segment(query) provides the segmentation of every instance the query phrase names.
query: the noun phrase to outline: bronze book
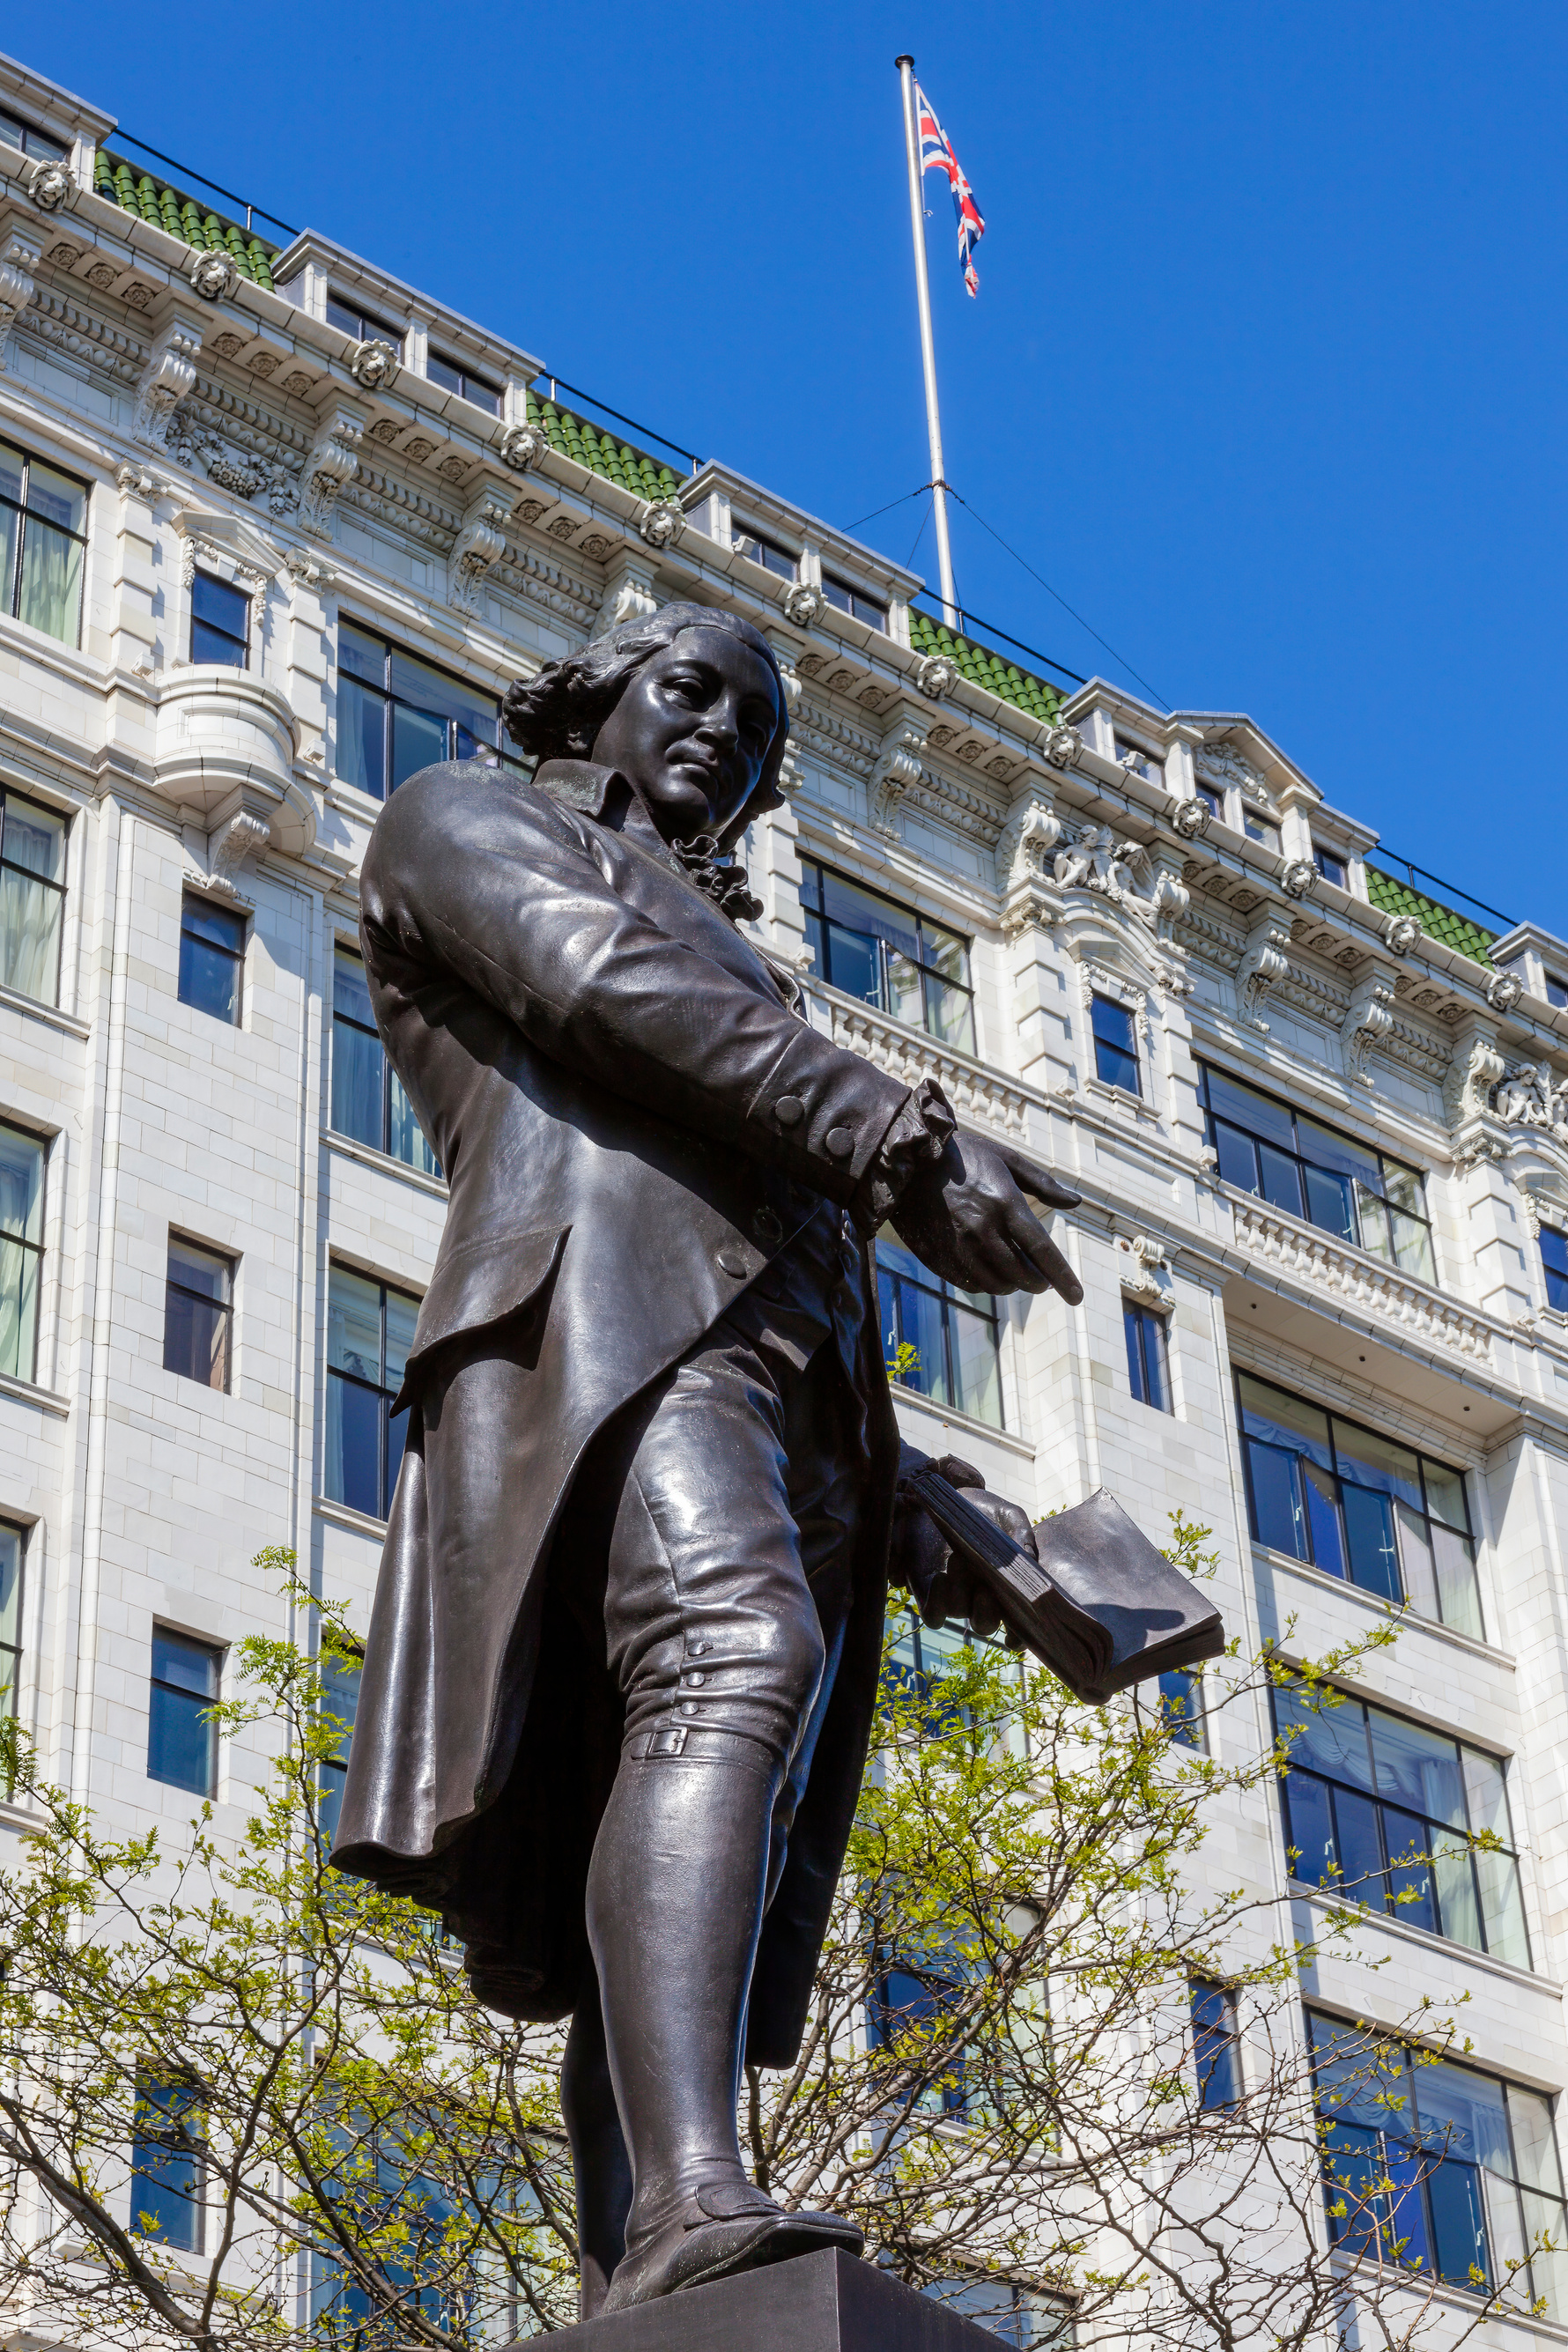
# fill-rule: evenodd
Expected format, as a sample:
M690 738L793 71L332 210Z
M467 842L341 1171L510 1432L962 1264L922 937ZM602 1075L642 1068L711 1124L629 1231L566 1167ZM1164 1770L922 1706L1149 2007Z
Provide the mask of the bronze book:
M902 1481L973 1572L985 1582L1010 1624L1035 1654L1079 1698L1100 1703L1132 1684L1220 1654L1226 1644L1222 1621L1208 1595L1152 1545L1110 1493L1101 1488L1084 1502L1037 1526L1037 1562L972 1504L933 1465L906 1471Z

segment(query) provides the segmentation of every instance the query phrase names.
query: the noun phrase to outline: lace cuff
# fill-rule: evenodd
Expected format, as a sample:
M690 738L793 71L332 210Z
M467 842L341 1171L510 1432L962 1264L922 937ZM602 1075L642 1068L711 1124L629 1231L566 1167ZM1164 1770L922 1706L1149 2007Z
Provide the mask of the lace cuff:
M938 1160L955 1129L956 1118L939 1084L928 1078L907 1100L894 1119L859 1183L850 1212L859 1231L868 1237L874 1234L891 1213L907 1184L921 1167Z

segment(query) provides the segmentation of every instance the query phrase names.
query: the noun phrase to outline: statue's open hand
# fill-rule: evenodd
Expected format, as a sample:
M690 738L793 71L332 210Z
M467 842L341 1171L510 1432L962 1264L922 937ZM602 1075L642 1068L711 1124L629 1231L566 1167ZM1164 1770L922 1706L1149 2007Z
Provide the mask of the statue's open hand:
M1026 1192L1047 1209L1075 1206L1080 1197L1047 1171L1009 1148L964 1133L952 1136L939 1160L921 1168L906 1185L890 1219L903 1243L932 1271L963 1289L997 1295L1054 1288L1072 1305L1083 1297L1079 1278L1028 1205Z
M939 1528L917 1502L900 1496L895 1513L889 1571L893 1581L908 1586L924 1623L937 1630L949 1621L969 1623L976 1633L988 1638L1005 1627L1009 1648L1022 1646L1022 1639L1009 1624L989 1588L974 1576L951 1549ZM933 1465L965 1494L963 1497L1033 1557L1037 1557L1033 1528L1023 1509L984 1487L979 1473L955 1457L947 1456Z

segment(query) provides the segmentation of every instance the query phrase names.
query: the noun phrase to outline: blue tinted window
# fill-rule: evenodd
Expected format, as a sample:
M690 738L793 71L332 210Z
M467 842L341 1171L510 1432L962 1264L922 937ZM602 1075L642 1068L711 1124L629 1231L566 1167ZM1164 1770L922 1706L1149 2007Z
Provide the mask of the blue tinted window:
M1124 1325L1130 1382L1134 1399L1165 1413L1173 1411L1169 1380L1165 1318L1153 1309L1124 1300Z
M247 927L244 916L189 894L184 898L178 977L178 1000L233 1026L240 1019L242 974Z
M1568 1234L1556 1229L1543 1226L1541 1233L1541 1248L1549 1305L1558 1311L1568 1312Z
M1193 1979L1191 1990L1194 2063L1200 2103L1206 2109L1227 2109L1237 2105L1240 2095L1240 2074L1237 2038L1235 1998L1229 1988L1204 1979Z
M205 2124L198 2087L187 2078L152 2069L139 2070L132 2143L132 2173L130 2201L132 2231L183 2252L199 2252L202 2242L203 2141Z
M1091 1002L1091 1022L1097 1077L1132 1094L1141 1094L1135 1022L1131 1009L1109 998L1095 993Z
M216 1731L207 1713L219 1695L221 1652L211 1644L160 1628L153 1633L151 1685L148 1777L206 1798L216 1788Z

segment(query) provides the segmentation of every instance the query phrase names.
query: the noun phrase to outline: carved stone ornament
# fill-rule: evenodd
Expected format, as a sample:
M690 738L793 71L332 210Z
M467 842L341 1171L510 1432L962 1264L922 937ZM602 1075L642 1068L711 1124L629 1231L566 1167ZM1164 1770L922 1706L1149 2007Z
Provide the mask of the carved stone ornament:
M331 536L333 512L340 491L357 471L359 447L363 436L363 419L354 411L342 405L328 412L306 458L301 477L299 517L301 526L311 536L325 539Z
M498 488L486 485L468 509L448 561L448 602L458 610L473 613L477 610L479 586L487 571L505 551L505 530L510 515L510 499Z
M911 715L905 715L886 734L868 786L871 828L890 839L898 838L897 813L904 793L919 781L927 740L924 727Z
M1054 880L1053 855L1063 835L1063 825L1047 798L1032 793L1009 815L994 850L996 885L1004 894L1028 884L1048 884Z
M231 298L237 287L240 274L232 255L215 249L198 254L187 275L193 290L204 301L214 303Z
M1280 877L1281 886L1288 896L1299 899L1311 895L1316 890L1321 876L1315 864L1310 859L1294 859L1286 866Z
M1407 914L1389 917L1384 930L1384 943L1393 954L1405 957L1413 950L1422 933L1422 928L1416 917Z
M677 541L685 525L686 519L684 511L678 502L670 499L658 499L646 503L637 518L637 530L645 542L658 550L668 548Z
M1249 928L1246 946L1235 977L1240 1017L1266 1034L1270 1025L1260 1011L1268 991L1287 976L1289 968L1286 950L1289 943L1289 919L1282 911L1270 908Z
M319 593L333 584L336 576L312 550L296 548L288 550L284 557L284 567L294 586Z
M242 807L209 834L207 849L212 869L204 878L205 888L231 897L237 895L238 874L247 860L261 854L270 844L270 827L265 816Z
M28 185L28 194L32 203L44 212L55 212L64 204L72 187L71 174L64 162L57 158L36 163Z
M1494 1089L1505 1075L1505 1063L1491 1032L1472 1021L1455 1040L1453 1059L1444 1083L1444 1105L1451 1129L1458 1130L1489 1111Z
M1173 875L1163 871L1154 874L1149 853L1141 844L1117 839L1110 826L1087 826L1073 842L1058 851L1054 863L1054 880L1063 889L1085 888L1101 895L1164 937L1190 902L1189 893ZM1138 884L1153 878L1147 896L1140 891Z
M177 317L170 320L152 346L137 388L132 436L144 446L160 449L167 446L170 422L180 401L190 392L195 381L197 358L202 347L201 331L193 323Z
M1194 756L1202 768L1215 780L1223 783L1237 785L1250 798L1260 801L1267 797L1262 773L1235 747L1226 740L1215 740L1199 746Z
M945 656L938 654L924 656L916 672L915 682L920 692L930 699L938 700L952 690L957 681L959 673L953 662Z
M147 499L154 494L154 477L140 465L132 462L123 462L116 467L114 479L122 498L128 499L133 496Z
M1121 1287L1123 1292L1154 1306L1168 1308L1173 1304L1173 1288L1167 1254L1163 1244L1140 1233L1130 1239L1119 1238L1116 1244Z
M1511 1067L1497 1088L1496 1104L1498 1114L1508 1124L1551 1130L1568 1139L1568 1078L1562 1077L1545 1062L1534 1064L1521 1063Z
M1486 991L1487 1001L1495 1012L1505 1014L1517 1006L1524 992L1523 984L1517 974L1510 971L1497 971L1488 982Z
M1352 992L1340 1030L1344 1072L1352 1084L1372 1085L1365 1065L1372 1045L1393 1031L1394 990L1393 974L1375 969L1365 975Z
M511 470L521 473L540 463L549 446L548 439L542 428L531 423L520 422L508 425L501 436L499 452L504 464Z
M1185 840L1194 840L1204 834L1212 821L1213 812L1205 800L1195 797L1179 801L1173 811L1170 821L1173 830Z
M820 590L808 583L796 582L784 585L781 595L781 605L786 618L798 626L808 626L822 610L824 600Z
M39 266L39 245L24 232L13 228L0 247L0 358L3 354L5 341L16 320L33 300L36 289L35 273Z
M1051 729L1043 746L1046 758L1054 765L1063 770L1076 767L1084 747L1082 735L1074 726L1064 723Z
M384 339L373 337L363 341L356 347L349 361L350 371L357 383L369 391L381 390L390 385L399 371L399 356L394 346Z

